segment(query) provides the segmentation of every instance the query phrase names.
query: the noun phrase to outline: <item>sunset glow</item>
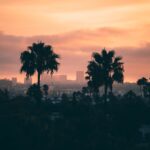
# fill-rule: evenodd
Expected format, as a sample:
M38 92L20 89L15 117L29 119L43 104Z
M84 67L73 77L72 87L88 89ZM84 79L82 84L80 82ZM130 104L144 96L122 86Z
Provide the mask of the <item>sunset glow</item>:
M21 0L23 1L15 0L0 0L0 14L1 18L0 23L0 78L9 78L16 76L22 82L25 75L19 73L20 66L21 66L19 58L21 52L27 48L32 43L38 41L42 41L53 46L55 51L62 57L60 61L61 65L58 74L67 74L70 79L75 79L75 72L78 70L86 71L87 62L91 59L92 52L99 51L104 47L110 50L112 49L116 51L116 55L121 55L125 64L125 81L134 82L139 78L143 76L150 78L150 19L150 0L128 0L123 1L115 0L107 0L103 1L97 0L75 0L33 0Z

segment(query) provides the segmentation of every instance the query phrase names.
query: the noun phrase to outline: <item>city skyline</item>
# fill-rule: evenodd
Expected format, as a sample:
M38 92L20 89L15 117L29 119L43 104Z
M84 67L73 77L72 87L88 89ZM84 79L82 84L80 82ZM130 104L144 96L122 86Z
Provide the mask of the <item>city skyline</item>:
M73 79L68 78L68 75L66 74L58 74L58 73L52 76L51 75L46 73L42 74L41 79L42 84L48 84L46 83L50 84L52 81L60 83L65 83L67 81L77 81L78 84L80 80L81 84L82 83L86 81L85 78L85 72L80 70L81 71L76 71L75 76L75 78ZM0 78L0 80L8 80L12 81L12 85L13 83L14 85L18 83L29 84L31 85L32 83L36 83L37 81L36 77L32 76L34 77L29 77L29 78L28 80L25 76L23 80L23 81L20 82L20 80L18 80L18 78L14 76L13 76L9 78Z

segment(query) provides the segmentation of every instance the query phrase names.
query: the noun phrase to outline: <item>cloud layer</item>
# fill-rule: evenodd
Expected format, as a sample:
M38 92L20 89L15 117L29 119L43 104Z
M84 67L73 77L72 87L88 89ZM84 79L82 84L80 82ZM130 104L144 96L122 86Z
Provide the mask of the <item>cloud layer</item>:
M28 37L8 35L1 32L0 35L0 77L6 77L17 76L21 82L25 75L19 75L20 61L19 62L20 53L28 47L33 42L39 41L43 41L47 44L49 44L53 46L56 53L58 53L62 56L60 61L61 63L59 74L68 74L69 78L74 79L76 70L82 70L86 71L86 67L88 62L91 58L91 53L97 51L99 53L104 46L107 50L113 49L116 51L116 55L121 55L125 63L125 69L126 81L136 81L136 79L142 76L149 77L150 69L150 62L149 64L150 56L150 39L146 39L141 40L142 36L150 34L147 32L142 32L140 28L137 30L133 29L103 28L99 28L94 30L79 30L63 34L47 36L32 36Z
M22 1L16 0L0 0L1 5L0 6L0 14L1 18L0 29L4 31L5 33L15 35L30 36L35 35L58 34L72 31L74 30L93 29L105 27L135 27L147 24L150 24L149 13L150 15L150 4L149 0L127 0L123 1L117 0L107 0L103 1L93 0L60 0L20 0Z

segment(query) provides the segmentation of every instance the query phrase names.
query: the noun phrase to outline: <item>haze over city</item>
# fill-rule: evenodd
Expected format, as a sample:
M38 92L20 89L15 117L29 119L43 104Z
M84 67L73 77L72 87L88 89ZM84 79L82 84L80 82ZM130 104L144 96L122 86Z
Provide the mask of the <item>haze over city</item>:
M14 1L10 0L0 1L0 14L1 18L0 25L0 78L8 78L17 77L20 82L23 82L25 75L19 73L20 66L21 66L19 58L22 51L26 50L27 46L31 45L34 41L42 41L53 46L55 52L60 54L61 57L60 62L61 63L58 74L67 74L69 79L75 80L75 74L77 70L83 70L85 73L87 64L91 57L92 52L100 52L102 48L112 49L116 51L117 55L121 55L123 57L125 70L125 81L134 82L142 76L149 77L150 67L149 63L150 57L150 49L149 51L150 43L150 20L149 16L150 12L150 0L136 0L128 1L130 0L122 1L113 0L100 1L94 0L92 1L88 0L84 1L74 0L63 0L59 1L45 0L21 0L23 1L16 0ZM36 76L32 79L36 82Z

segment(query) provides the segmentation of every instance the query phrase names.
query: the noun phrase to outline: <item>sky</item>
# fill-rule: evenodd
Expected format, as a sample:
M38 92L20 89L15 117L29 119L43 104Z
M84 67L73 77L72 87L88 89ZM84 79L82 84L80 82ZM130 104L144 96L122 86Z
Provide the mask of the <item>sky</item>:
M58 74L67 74L69 79L75 79L75 74L77 70L81 70L86 71L86 67L90 59L93 52L100 52L104 47L108 50L115 50L117 56L122 56L123 58L125 70L125 82L136 82L137 79L144 76L148 78L150 77L150 6L150 0L104 0L106 1L98 0L48 0L0 0L0 78L6 78L17 77L21 83L26 74L20 74L19 72L21 64L19 58L22 51L26 50L26 48L34 42L41 41L53 46L54 51L61 55L60 63L61 63ZM33 80L37 80L35 76Z

